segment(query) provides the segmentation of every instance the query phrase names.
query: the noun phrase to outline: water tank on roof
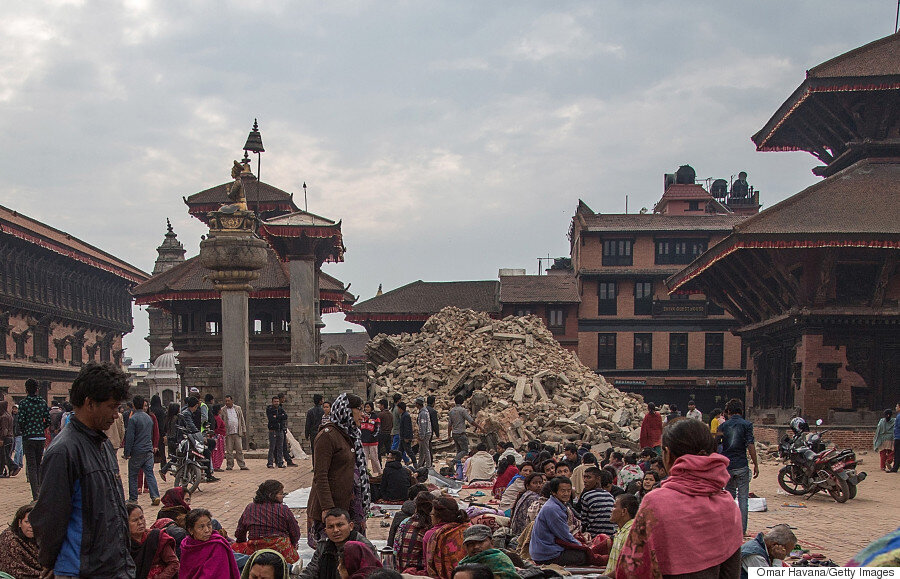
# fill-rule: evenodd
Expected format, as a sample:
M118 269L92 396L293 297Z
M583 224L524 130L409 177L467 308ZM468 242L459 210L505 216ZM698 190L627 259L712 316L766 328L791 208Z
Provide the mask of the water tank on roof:
M710 192L713 197L717 199L722 199L727 196L728 186L728 182L724 179L717 179L712 182L710 189Z
M696 173L694 169L689 165L682 165L676 172L676 184L694 184L696 180Z

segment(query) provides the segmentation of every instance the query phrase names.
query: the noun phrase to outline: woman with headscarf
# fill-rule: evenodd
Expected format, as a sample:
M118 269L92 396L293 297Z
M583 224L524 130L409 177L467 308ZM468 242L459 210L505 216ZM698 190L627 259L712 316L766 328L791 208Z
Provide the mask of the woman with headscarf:
M879 452L880 458L880 469L887 472L890 464L893 459L893 446L894 438L893 434L896 417L893 417L893 411L890 409L884 409L883 416L878 423L875 432L873 446L874 451Z
M184 520L187 514L191 511L190 500L190 495L184 487L174 487L166 492L161 499L162 505L157 515L157 520L164 518L169 518L176 522L179 526L184 527Z
M261 549L275 550L290 563L296 563L300 557L296 548L301 536L300 528L290 508L283 504L284 486L280 481L272 479L260 484L252 503L247 506L239 519L235 533L236 542L232 547L237 553L252 554Z
M349 511L355 529L365 536L365 520L370 500L370 492L365 455L361 441L360 425L363 417L363 400L352 393L342 393L334 402L325 422L320 427L314 443L314 477L307 508L308 524L308 543L313 548L324 531L324 515L331 508L338 507Z
M147 529L142 507L134 503L127 504L128 523L130 536L130 552L136 568L136 579L171 579L177 576L179 569L179 562L175 549L175 540L162 529Z
M0 572L4 572L16 578L29 579L40 577L42 569L38 559L39 549L29 519L29 515L34 505L29 504L19 508L8 528L0 534Z
M272 579L290 579L290 566L278 552L270 549L262 549L257 551L251 556L244 566L241 575L241 579L250 579L253 577L272 577Z
M382 563L375 555L368 546L363 543L356 541L349 541L344 544L342 557L338 567L338 570L342 579L365 579L373 570L382 568Z

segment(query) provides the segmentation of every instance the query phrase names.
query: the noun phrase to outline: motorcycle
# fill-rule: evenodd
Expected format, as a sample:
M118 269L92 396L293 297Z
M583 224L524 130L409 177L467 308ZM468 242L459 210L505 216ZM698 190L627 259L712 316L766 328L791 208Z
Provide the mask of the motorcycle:
M204 452L206 447L204 436L200 433L189 433L181 427L177 427L183 438L176 447L174 469L175 467L175 486L183 486L189 494L193 494L198 490L200 482L204 479L204 473L208 465L208 461L205 457Z
M778 482L782 489L793 495L813 495L821 491L827 491L839 504L856 497L858 484L868 476L865 472L856 473L857 463L856 456L852 449L839 450L835 447L827 449L821 437L829 431L825 431L805 437L803 432L795 432L795 438L785 436L779 445L779 455L790 462L778 472Z

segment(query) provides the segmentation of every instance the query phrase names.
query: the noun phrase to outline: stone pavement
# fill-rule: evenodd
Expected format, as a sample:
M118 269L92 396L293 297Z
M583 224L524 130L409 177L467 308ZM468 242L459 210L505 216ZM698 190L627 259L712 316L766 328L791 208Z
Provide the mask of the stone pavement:
M900 474L889 474L878 471L878 455L871 452L857 455L864 463L861 468L869 473L869 478L860 485L858 497L843 504L837 504L828 496L817 495L810 499L786 495L778 486L777 473L782 464L776 461L763 462L759 478L751 481L751 492L767 499L769 511L765 513L749 513L748 533L754 534L778 523L787 523L793 526L800 542L815 552L822 552L841 565L872 540L896 528L900 519L900 494L894 490L900 485ZM310 486L312 479L310 460L301 460L295 468L267 469L263 459L248 459L249 471L234 470L216 474L222 478L221 482L201 485L201 489L192 499L192 506L208 508L232 536L244 507L252 500L259 483L269 478L282 481L287 491ZM30 500L30 493L23 472L13 479L0 479L0 529L11 520L16 509ZM386 537L386 529L379 527L378 521L370 519L368 536L375 539ZM155 508L151 507L149 495L139 495L139 503L147 510L150 521L155 520ZM298 520L305 536L305 512L297 510ZM173 485L169 475L169 482L160 486L162 493ZM120 459L122 474L126 472L125 461ZM805 508L788 507L784 504L804 505ZM710 521L698 521L697 524L715 524Z

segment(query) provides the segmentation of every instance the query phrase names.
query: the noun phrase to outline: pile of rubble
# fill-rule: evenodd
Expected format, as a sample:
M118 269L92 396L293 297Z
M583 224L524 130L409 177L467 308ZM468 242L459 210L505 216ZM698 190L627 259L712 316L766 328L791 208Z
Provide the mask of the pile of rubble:
M549 442L578 442L633 447L639 437L639 425L647 409L641 397L620 392L599 375L581 363L575 354L561 347L540 319L532 315L495 320L483 313L448 306L427 320L420 333L395 336L379 335L367 344L368 374L371 391L377 400L399 391L412 409L413 398L434 393L441 422L441 435L445 435L447 413L457 393L466 396L468 406L478 422L502 441L512 441L518 446L533 439Z

